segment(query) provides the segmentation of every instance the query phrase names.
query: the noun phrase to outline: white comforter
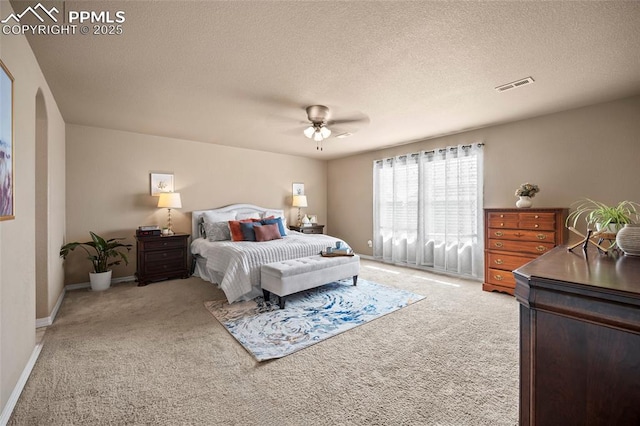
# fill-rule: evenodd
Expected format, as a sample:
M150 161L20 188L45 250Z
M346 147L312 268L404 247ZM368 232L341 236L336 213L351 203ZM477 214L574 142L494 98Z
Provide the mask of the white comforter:
M196 238L191 245L191 253L200 255L206 259L206 268L213 273L208 276L222 276L219 286L224 291L229 303L239 300L244 300L261 295L260 278L260 265L269 263L319 254L324 248L335 245L337 238L322 234L303 234L290 230L288 235L278 240L263 242L233 242L229 241L211 242L203 238Z

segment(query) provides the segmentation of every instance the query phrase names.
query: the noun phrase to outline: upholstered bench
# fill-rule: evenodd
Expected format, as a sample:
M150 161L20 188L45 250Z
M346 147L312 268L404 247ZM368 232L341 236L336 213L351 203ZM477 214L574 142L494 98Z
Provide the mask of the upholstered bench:
M269 292L279 296L279 307L284 309L286 296L346 278L353 278L353 285L357 285L357 277L359 273L360 263L359 255L327 257L316 255L312 256L270 263L261 266L261 286L264 292L265 300L269 300Z

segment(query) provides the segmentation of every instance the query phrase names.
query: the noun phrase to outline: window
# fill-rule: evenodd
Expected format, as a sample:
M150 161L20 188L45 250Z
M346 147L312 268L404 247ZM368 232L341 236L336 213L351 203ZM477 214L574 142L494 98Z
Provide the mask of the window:
M482 211L482 144L474 144L406 155L374 161L374 257L389 262L429 268L462 275L481 277L483 260Z

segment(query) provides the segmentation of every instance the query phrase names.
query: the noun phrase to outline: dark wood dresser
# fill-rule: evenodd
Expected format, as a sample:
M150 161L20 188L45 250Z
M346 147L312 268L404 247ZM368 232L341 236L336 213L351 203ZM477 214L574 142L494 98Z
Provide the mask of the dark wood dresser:
M568 212L567 208L543 208L509 209L487 208L485 212L485 265L483 290L503 292L514 295L515 281L512 271L550 250L556 246L567 242L568 236L565 226L565 222Z
M590 247L585 254L580 247L571 252L564 247L558 247L515 271L516 283L515 295L520 304L520 425L640 425L640 258L625 256L614 257L600 254Z
M188 250L188 242L189 234L177 234L169 236L136 237L137 243L137 269L136 276L139 286L145 285L151 282L169 279L180 278L189 278L190 272L187 264Z

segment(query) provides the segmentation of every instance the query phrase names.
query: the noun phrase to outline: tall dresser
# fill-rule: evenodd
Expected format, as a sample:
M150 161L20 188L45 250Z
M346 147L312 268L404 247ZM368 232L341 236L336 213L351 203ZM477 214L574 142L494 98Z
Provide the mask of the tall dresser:
M504 209L490 208L485 210L485 269L483 290L504 292L513 295L515 287L515 281L512 271L527 263L550 250L556 246L567 242L568 236L565 226L565 222L568 212L568 208L529 208L525 209L511 208Z

